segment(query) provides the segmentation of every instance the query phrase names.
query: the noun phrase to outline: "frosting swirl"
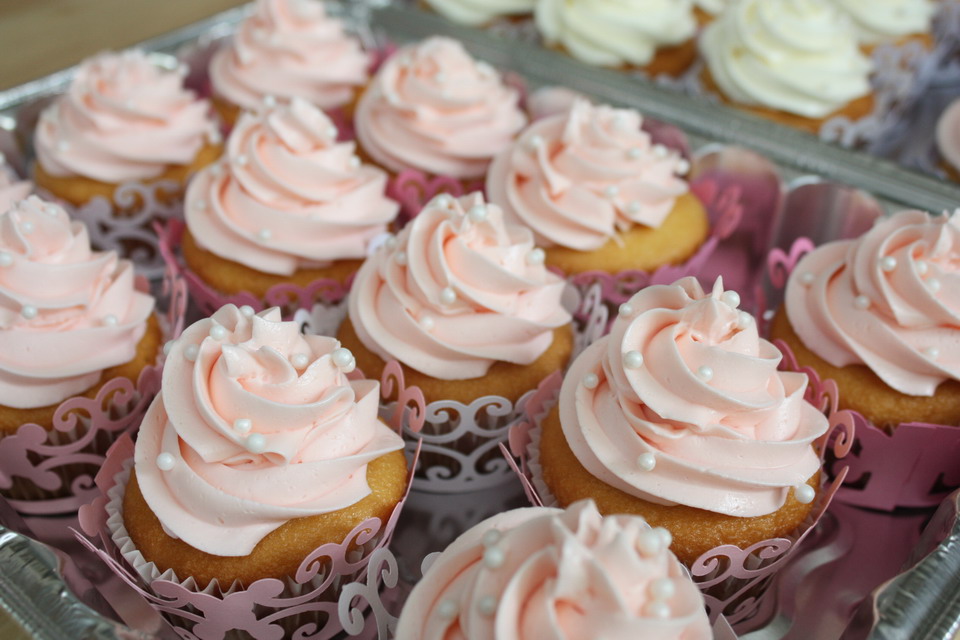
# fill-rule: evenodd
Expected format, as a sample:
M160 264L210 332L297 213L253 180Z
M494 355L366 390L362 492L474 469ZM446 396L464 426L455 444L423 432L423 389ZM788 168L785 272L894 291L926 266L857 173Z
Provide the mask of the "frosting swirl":
M696 25L691 0L561 0L540 0L535 7L536 25L547 43L552 46L561 45L573 56L588 64L613 67L626 65L643 66L651 62L658 48L681 44L694 36Z
M532 12L537 0L426 0L428 5L443 16L455 22L475 26L486 24L498 17L528 13Z
M519 106L519 92L504 84L499 74L488 64L475 61L457 41L443 37L431 37L419 43L405 47L384 63L358 104L355 121L357 137L362 147L375 161L395 173L409 167L462 179L480 178L484 175L492 157L506 147L527 122Z
M15 205L0 217L0 405L17 408L32 408L50 405L87 390L99 382L103 370L132 360L154 304L153 297L135 290L133 265L127 260L119 260L115 252L92 252L86 226L70 218L61 207L32 196Z
M135 470L145 500L168 532L201 551L220 556L247 556L262 538L291 519L337 511L358 502L370 493L365 470L370 461L403 447L402 438L378 420L378 381L349 381L345 375L353 366L352 355L331 338L301 334L296 322L281 322L277 307L255 315L228 304L213 315L190 326L172 346L164 368L161 392L146 413L136 445Z
M200 172L190 184L186 199L186 223L200 246L218 255L266 273L290 275L299 269L340 259L364 258L370 239L386 231L386 224L396 216L399 206L384 195L388 174L374 166L361 164L352 142L336 143L337 129L322 111L298 98L285 105L279 105L258 114L243 114L228 140L225 167L214 165Z
M941 382L960 379L960 301L954 293L960 289L960 210L951 215L934 216L918 211L903 211L881 221L859 239L826 243L803 258L792 274L786 290L786 312L797 335L809 349L835 367L864 364L889 386L904 394L931 397Z
M960 171L960 98L952 102L943 113L937 123L935 140L939 153L948 164Z
M349 298L349 317L363 345L385 360L396 359L418 371L440 379L468 379L483 376L496 360L529 365L547 350L553 341L553 329L571 322L571 316L560 304L565 282L544 268L542 250L534 248L532 233L527 228L506 223L498 206L485 204L480 192L457 200L446 194L435 197L397 237L365 262L356 276Z
M861 0L830 0L834 5L850 18L855 29L860 42L871 44L893 40L908 35L927 32L930 28L932 19L938 8L933 0L876 0L866 3Z
M45 171L55 176L78 175L109 183L157 177L170 165L186 165L192 161L207 139L217 136L215 124L208 115L209 104L183 87L182 72L162 69L141 51L126 51L121 53L103 53L84 62L78 69L67 91L41 114L35 137L36 154Z
M694 277L686 277L669 286L659 285L646 288L626 302L609 335L592 344L572 365L562 385L559 408L562 429L574 454L590 473L606 483L639 498L659 504L681 504L732 516L753 517L772 513L784 505L790 488L803 485L821 466L811 443L828 429L825 416L802 398L808 381L804 374L776 371L782 355L771 343L758 337L756 322L750 315L735 308L740 298L733 292L723 292L720 279L707 295Z
M33 189L32 182L25 180L20 180L13 171L6 164L2 153L0 153L0 213L5 212L13 206L15 202L26 198Z
M370 59L356 38L346 34L341 20L327 16L323 4L313 0L258 0L252 15L242 22L234 38L214 54L210 64L210 78L214 91L234 104L249 110L256 110L268 96L285 101L295 97L302 98L324 109L339 107L351 101L356 90L367 82Z
M743 0L732 6L705 29L701 37L701 49L713 79L726 96L737 103L767 107L809 118L822 118L870 92L869 76L873 65L859 49L855 33L849 21L827 0Z
M731 0L693 0L695 6L711 15L715 16L723 12L731 2Z
M601 638L612 640L655 639L691 640L712 638L702 596L664 542L670 537L664 529L651 529L641 517L621 515L602 517L592 501L578 501L565 510L531 507L500 513L465 532L437 557L411 593L399 618L396 640L512 640L544 638L574 640Z
M539 120L526 129L515 144L497 156L491 166L486 183L490 201L502 207L509 221L527 225L534 230L538 242L547 245L559 245L583 251L598 249L617 233L637 224L657 228L675 206L676 198L687 191L687 183L676 175L685 171L688 164L677 153L652 143L649 135L640 129L642 118L637 111L592 105L586 100L578 98L569 111Z

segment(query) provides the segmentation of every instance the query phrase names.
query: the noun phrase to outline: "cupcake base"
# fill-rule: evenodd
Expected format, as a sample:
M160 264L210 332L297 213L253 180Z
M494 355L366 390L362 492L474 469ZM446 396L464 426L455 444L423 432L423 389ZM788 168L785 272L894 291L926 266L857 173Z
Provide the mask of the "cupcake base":
M691 258L706 241L710 233L710 226L707 211L702 202L692 193L686 193L678 198L674 207L659 227L652 228L641 225L636 225L612 238L599 249L591 251L581 251L559 246L545 248L547 265L560 269L564 274L573 275L594 270L612 273L633 270L652 272L661 266L682 264Z
M960 381L949 380L941 384L932 397L906 395L892 389L865 365L850 365L843 367L834 367L807 348L793 329L785 310L782 306L772 321L770 333L772 340L780 339L790 347L799 366L813 368L822 379L833 379L837 384L840 408L855 411L880 428L891 430L900 423L916 422L949 425L960 425Z
M771 514L750 518L743 518L721 514L682 505L666 506L649 502L628 494L601 481L586 470L569 447L560 423L559 410L556 406L542 422L539 445L539 464L542 470L542 479L562 508L582 499L593 498L602 514L633 514L643 516L653 527L660 526L666 528L674 538L670 548L684 565L691 566L706 552L722 545L732 545L745 549L756 543L766 540L786 537L797 530L812 512L816 500L807 504L799 503L791 490L784 507ZM819 472L808 480L808 484L819 492Z
M121 184L104 182L81 176L55 176L47 172L39 162L34 165L34 181L39 188L76 207L82 206L96 197L103 197L114 206L114 215L123 216L136 214L141 208L143 203L136 201L122 208L115 200L115 194ZM222 152L222 145L208 143L200 149L193 161L185 165L170 165L157 177L136 181L147 185L168 181L176 184L180 187L163 194L170 201L182 198L188 179L192 174L217 160Z

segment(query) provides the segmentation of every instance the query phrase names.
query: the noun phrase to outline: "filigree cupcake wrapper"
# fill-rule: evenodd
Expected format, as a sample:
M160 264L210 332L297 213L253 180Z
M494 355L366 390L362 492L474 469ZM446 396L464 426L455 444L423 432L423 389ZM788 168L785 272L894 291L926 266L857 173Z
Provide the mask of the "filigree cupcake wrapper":
M856 438L850 453L842 463L848 478L837 494L837 499L846 503L874 509L890 511L900 507L931 508L938 506L947 495L960 486L960 426L914 422L902 423L888 431L877 427L856 411L847 411L856 426ZM782 290L790 274L803 256L814 248L813 242L801 237L786 251L774 249L767 260L770 278L775 290ZM825 380L812 368L799 366L790 347L778 339L775 344L784 354L782 369L805 373L814 387L822 388L832 395L831 402L835 408L840 400L835 381ZM837 475L838 461L828 460L826 469L831 476Z
M162 352L154 364L144 367L136 380L120 377L107 381L94 397L75 396L60 403L55 412L50 429L35 423L23 424L12 434L0 438L0 491L17 511L26 515L47 515L73 513L98 492L93 479L112 444L121 434L130 433L137 429L144 413L159 389L163 360ZM167 305L166 315L159 318L164 337L170 339L177 337L182 329L187 300L185 283L170 272L163 285ZM139 286L147 287L142 279Z

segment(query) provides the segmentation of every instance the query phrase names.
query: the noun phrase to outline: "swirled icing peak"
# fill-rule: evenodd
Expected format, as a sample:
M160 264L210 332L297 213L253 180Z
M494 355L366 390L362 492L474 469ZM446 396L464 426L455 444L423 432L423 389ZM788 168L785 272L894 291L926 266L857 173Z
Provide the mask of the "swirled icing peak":
M452 21L473 26L485 25L498 17L529 13L533 11L537 0L426 0L427 4L436 11Z
M458 199L445 194L434 198L399 235L365 262L354 281L349 300L349 317L362 343L386 361L395 359L418 371L441 379L467 379L483 376L496 360L528 365L542 355L553 342L553 329L571 322L571 316L560 304L565 282L544 268L542 251L534 246L532 233L523 226L507 224L499 207L485 203L480 192Z
M500 513L465 532L434 560L407 600L398 623L396 640L533 640L537 639L590 640L600 637L609 640L695 640L712 638L702 596L668 548L669 533L662 529L651 529L641 517L622 515L602 517L592 501L580 501L565 510L531 507Z
M960 98L952 102L943 113L937 122L935 139L938 151L945 161L960 172Z
M736 308L740 298L734 291L723 291L721 280L706 294L694 277L686 277L671 285L654 285L639 292L623 305L609 335L592 344L572 365L561 388L560 417L565 438L580 462L593 476L631 495L660 504L681 504L732 516L751 517L772 513L784 505L790 488L800 486L816 473L820 463L811 443L827 430L826 417L802 398L808 381L804 374L777 371L782 355L770 342L759 338L754 317Z
M336 260L364 258L371 238L386 231L386 224L396 216L399 206L385 196L387 174L379 168L359 162L353 142L337 143L337 129L323 112L298 97L288 104L278 105L257 114L243 114L228 140L225 166L215 165L200 172L189 186L186 201L186 222L198 244L216 254L263 272L290 275L299 269Z
M672 210L677 198L687 191L687 183L677 175L688 170L687 161L663 146L653 145L649 135L640 128L642 117L637 111L592 105L583 98L577 99L569 111L539 120L525 130L514 145L500 153L494 160L487 177L487 190L490 200L503 208L508 220L530 226L541 244L562 246L584 251L600 248L618 232L637 224L657 228Z
M194 323L172 346L164 369L161 392L147 411L136 445L135 470L144 498L166 530L200 551L221 556L247 556L262 538L291 519L336 511L351 506L371 493L365 474L368 462L403 447L402 438L377 419L379 383L367 380L350 382L345 376L353 367L353 356L333 338L302 335L296 322L282 322L276 307L254 315L251 309L226 305L209 318Z
M713 79L728 98L743 105L758 105L810 118L822 118L870 92L869 76L872 70L872 63L860 50L855 33L848 18L840 13L828 0L742 0L727 9L720 18L707 26L701 37L701 49Z
M363 50L358 39L345 33L341 20L327 16L322 2L314 0L258 0L252 15L241 24L234 38L213 56L210 66L210 76L214 91L234 104L249 110L256 110L267 97L283 101L296 97L302 98L324 109L339 107L351 101L356 90L367 82L370 57Z
M925 33L930 30L932 19L938 7L934 0L873 0L867 3L860 0L830 0L834 5L850 18L861 42L870 44L893 41L901 37L913 34Z
M118 259L115 252L95 252L91 250L86 227L80 222L72 221L62 207L33 196L17 203L0 217L0 405L18 408L30 408L51 405L89 389L99 382L103 370L132 360L154 304L153 298L136 290L132 263Z
M960 378L960 210L950 215L935 216L919 211L903 211L881 221L859 239L832 242L821 246L803 258L792 273L786 290L786 309L791 324L799 338L809 349L834 366L865 364L890 387L910 396L932 396L940 383Z
M410 167L431 173L447 175L460 179L478 178L483 176L492 157L507 147L527 121L519 106L519 92L505 85L499 73L488 64L474 60L457 41L443 37L431 37L421 42L405 47L384 63L358 103L355 122L358 140L365 151L378 163L396 173Z
M118 53L102 53L83 62L77 70L68 90L41 114L35 137L37 156L45 171L56 176L78 175L109 183L157 177L170 165L186 165L192 161L207 139L217 136L215 124L209 115L209 103L183 87L183 72L163 68L140 50Z
M541 0L536 4L535 15L537 27L548 44L561 45L573 56L588 64L615 67L627 65L644 66L652 60L658 48L678 45L695 36L696 24L691 0Z

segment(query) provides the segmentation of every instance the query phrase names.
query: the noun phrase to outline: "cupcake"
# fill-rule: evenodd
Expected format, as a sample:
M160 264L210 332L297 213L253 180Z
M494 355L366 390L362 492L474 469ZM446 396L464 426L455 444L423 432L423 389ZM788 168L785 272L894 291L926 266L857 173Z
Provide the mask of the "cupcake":
M690 67L696 58L695 32L698 26L692 0L539 0L535 9L536 26L547 45L562 50L581 61L591 65L642 70L652 76L663 74L679 76Z
M358 269L373 238L386 232L387 226L396 216L399 205L384 195L388 175L379 168L361 163L354 151L354 142L337 142L338 131L322 110L296 97L290 103L276 105L257 114L243 114L228 139L225 161L200 172L189 185L185 203L187 228L183 240L183 255L187 268L221 296L228 298L245 291L262 300L271 288L285 283L303 287L320 280L330 280L345 286Z
M873 65L859 48L856 33L850 23L829 0L741 0L705 29L701 37L700 48L706 64L702 77L706 89L747 112L816 134L827 120L840 116L856 121L873 112L874 100L869 80Z
M348 106L354 101L357 91L367 82L370 57L362 48L358 39L345 33L342 22L327 15L323 3L315 0L258 0L252 14L241 23L235 36L213 55L209 69L214 105L221 118L231 127L236 123L242 110L257 110L263 105L289 101L294 98L301 98L322 109L329 110Z
M292 580L305 557L326 543L341 544L356 526L374 516L385 522L404 496L407 470L400 437L377 419L378 382L347 380L353 359L333 338L302 335L296 322L281 322L277 308L257 314L229 305L189 327L170 349L159 394L146 413L136 444L133 469L122 497L122 525L142 563L152 563L159 573L171 571L179 582L191 578L201 590L215 581L221 590L267 578Z
M532 13L537 0L422 0L426 6L454 22L471 26L482 26L487 25L502 17L515 18Z
M189 175L219 157L218 131L209 113L209 104L184 87L182 72L165 69L140 50L119 53L103 53L83 62L77 70L67 91L42 112L34 138L37 161L34 168L34 179L38 187L75 206L80 206L96 197L105 197L119 215L134 213L143 203L128 205L114 202L114 193L122 183L137 182L148 184L164 182L185 186ZM173 198L179 194L164 189L160 197Z
M520 94L516 89L506 86L499 74L488 64L474 60L457 41L443 37L432 38L404 47L384 63L358 102L355 120L356 135L361 151L372 161L396 175L411 168L429 176L447 176L465 186L482 179L493 156L505 149L526 123L526 117L519 106Z
M532 233L525 227L506 223L498 206L485 204L482 196L478 193L458 199L445 194L433 199L409 225L365 262L358 273L348 299L348 315L339 332L339 339L354 353L359 368L369 377L379 379L388 360L399 361L407 384L420 387L428 403L437 400L453 400L466 404L484 395L495 395L515 401L554 371L564 369L572 350L571 315L560 305L565 282L544 267L542 250L535 248Z
M785 305L774 319L770 335L787 343L801 366L811 367L823 378L833 379L838 386L840 407L857 411L878 428L890 430L905 421L957 426L960 422L960 307L954 295L960 280L956 267L960 253L960 212L936 217L920 211L903 211L883 220L858 239L826 243L800 260L787 283Z
M691 194L682 176L690 166L678 153L652 143L649 135L640 128L642 118L637 111L594 105L579 98L569 111L544 118L530 125L512 146L500 153L492 164L485 183L490 201L502 208L507 221L531 227L537 243L544 246L547 264L571 275L595 270L614 273L632 269L652 271L663 265L684 264L705 241L710 231L707 213L701 202Z
M112 252L92 252L85 225L72 220L61 207L33 196L15 204L0 217L0 407L0 440L16 435L22 425L35 424L47 430L52 445L83 437L88 423L77 424L72 435L54 431L54 416L62 402L75 397L95 398L107 382L121 377L130 380L136 388L141 371L155 363L163 340L160 327L153 313L154 299L136 288L133 265ZM5 486L4 496L16 499L51 497L27 488L27 483L14 483L13 487ZM18 466L3 456L4 475L18 475ZM84 452L89 452L104 442L94 440ZM120 408L110 418L119 421L123 412ZM84 465L74 464L74 472Z
M940 159L939 165L950 179L960 183L960 98L950 104L940 117L936 126L935 143Z
M860 0L829 0L833 5L849 18L853 25L859 42L868 53L879 44L901 45L910 42L918 42L926 49L932 49L934 44L931 30L933 17L937 10L937 0L886 0L867 2Z
M574 361L564 379L558 405L542 422L539 435L539 472L534 467L534 478L564 507L586 498L594 498L602 514L624 513L642 515L651 525L665 527L673 536L671 550L689 567L705 552L725 544L745 549L758 542L795 534L810 513L819 490L820 460L812 443L825 433L829 424L821 412L803 399L808 380L804 374L777 371L782 355L771 343L759 338L754 317L736 308L740 298L734 291L723 291L720 279L708 294L692 276L670 285L650 286L623 304L609 334L592 344Z
M434 559L406 601L396 628L395 640L487 640L510 638L562 638L567 640L647 638L690 640L713 638L702 595L668 548L671 535L663 529L651 529L642 518L630 515L601 516L593 502L581 501L564 510L532 507L503 512L469 529Z

